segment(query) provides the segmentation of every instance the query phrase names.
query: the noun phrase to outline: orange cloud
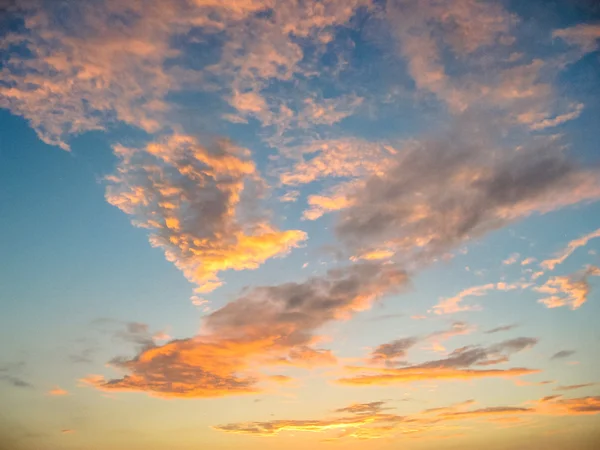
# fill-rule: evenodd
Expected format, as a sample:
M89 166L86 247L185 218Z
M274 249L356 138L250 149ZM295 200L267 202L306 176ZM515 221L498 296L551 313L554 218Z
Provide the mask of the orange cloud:
M261 422L245 422L214 426L215 430L230 433L260 436L272 436L286 431L320 433L342 431L337 436L326 439L330 441L347 438L364 439L376 439L393 435L435 432L443 430L456 429L456 426L444 425L448 422L480 420L492 423L507 424L525 423L522 416L549 415L575 415L600 413L600 397L586 397L563 400L558 395L534 401L531 406L495 406L472 409L465 409L475 403L472 399L451 405L428 409L416 414L401 416L387 411L393 408L384 407L385 402L375 402L351 405L334 411L348 415L331 417L324 419L300 420L276 420ZM427 438L447 438L455 435L440 436L431 433Z
M143 347L133 359L115 358L109 363L127 375L112 380L97 376L81 379L83 383L105 391L138 391L161 397L215 397L260 392L267 383L280 381L262 373L263 368L274 365L305 367L336 364L336 359L330 350L314 348L317 341L316 330L330 321L347 319L355 312L369 308L377 298L399 290L406 281L406 274L394 266L371 263L360 263L348 267L330 270L326 275L310 278L302 283L289 283L246 290L239 298L204 317L202 332L194 338L174 340L160 346L153 342Z
M537 411L542 414L557 415L561 416L566 415L591 415L600 414L600 396L592 396L576 398L564 399L560 394L543 398L534 403Z
M326 213L343 209L349 206L350 203L344 194L338 195L332 195L334 196L318 195L310 195L307 200L309 207L303 214L303 218L307 220L316 220Z
M66 12L53 3L34 1L11 8L10 12L23 21L24 30L7 33L5 45L9 51L16 47L25 48L27 55L11 50L0 74L0 105L25 118L46 143L68 149L67 137L88 131L103 129L117 120L153 133L170 126L177 128L167 97L173 91L205 89L206 83L199 82L217 74L225 86L225 97L243 114L262 114L266 120L275 120L275 115L262 113L268 107L260 92L271 78L288 79L294 73L308 70L300 67L304 49L293 40L297 37L309 39L322 48L327 45L322 36L324 28L345 24L360 6L368 4L366 0L344 1L329 1L326 8L314 8L311 4L280 2L268 21L254 13L272 8L272 3L254 0L234 0L225 2L206 0L185 1L165 4L159 0L148 0L142 3L106 1L93 5L78 3L69 6L69 13L78 18L66 28L60 18ZM173 46L174 36L185 38L195 28L207 35L226 33L227 39L218 62L203 70L181 63L190 56L184 48ZM316 106L308 112L320 122L334 113Z
M519 261L520 255L519 253L512 253L508 258L503 261L502 260L503 265L511 265L516 263Z
M334 431L342 431L338 438L351 437L361 439L369 439L380 438L394 430L404 417L393 414L386 414L381 411L388 408L383 408L384 402L373 402L366 404L355 404L337 410L338 413L349 413L349 416L334 417L329 419L305 420L276 420L265 422L234 423L225 425L213 426L215 430L231 433L264 436L272 436L285 431L320 433Z
M362 372L361 375L339 379L335 382L345 385L383 385L407 383L429 380L465 380L492 377L499 377L506 378L532 374L541 372L539 370L523 368L497 369L484 370L440 368L401 368L397 369L379 368L347 367L346 370L352 372Z
M587 300L590 290L590 286L588 280L588 276L600 276L600 268L594 266L590 266L582 272L571 276L560 276L552 277L546 281L544 285L532 288L536 291L544 294L548 294L551 296L540 299L539 302L550 308L568 306L573 310L577 309L583 305Z
M576 250L581 247L585 246L591 240L600 237L600 228L596 230L569 242L565 248L556 254L553 258L544 260L540 264L543 268L549 270L553 270L557 265L561 264Z
M64 396L69 395L69 392L57 386L50 390L49 390L47 394L53 396Z
M247 151L226 142L218 143L214 150L201 146L192 136L174 135L162 141L150 144L143 150L115 148L120 160L116 175L108 177L109 184L106 195L108 202L132 216L134 225L152 230L150 241L153 246L162 248L168 260L181 269L187 278L198 285L197 292L210 292L222 284L217 275L224 270L256 269L269 258L284 256L306 239L306 234L298 230L280 231L262 217L253 204L255 221L245 221L241 217L250 206L244 203L243 198L248 192L259 188L261 181L254 164L247 156Z

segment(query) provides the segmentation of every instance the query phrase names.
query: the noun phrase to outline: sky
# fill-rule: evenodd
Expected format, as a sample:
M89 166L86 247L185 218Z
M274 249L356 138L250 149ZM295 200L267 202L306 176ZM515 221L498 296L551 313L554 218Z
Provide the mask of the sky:
M0 2L0 391L0 450L319 449L596 449L600 444L600 154L597 135L600 115L600 6L593 0L520 1L446 0L92 0L78 1L22 0Z

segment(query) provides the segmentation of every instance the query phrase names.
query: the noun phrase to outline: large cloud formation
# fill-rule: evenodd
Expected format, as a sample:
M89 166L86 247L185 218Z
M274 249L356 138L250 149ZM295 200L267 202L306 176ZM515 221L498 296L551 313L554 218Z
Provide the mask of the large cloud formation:
M371 249L386 246L403 253L405 260L415 255L425 257L438 256L467 240L477 237L535 213L544 213L581 202L600 199L600 184L597 170L584 168L566 157L563 150L552 140L526 148L494 150L492 144L474 135L467 136L463 127L459 127L443 139L426 141L397 154L397 161L382 174L374 175L348 196L349 207L340 211L337 232L342 241L362 252Z
M329 321L347 319L354 313L368 308L377 298L397 291L406 283L406 274L394 266L363 263L343 268L330 270L326 275L308 279L304 282L253 288L234 301L205 317L203 333L193 338L172 341L164 345L146 347L133 359L116 358L111 365L128 372L123 378L107 380L102 377L87 377L83 381L100 389L110 391L140 391L163 397L212 397L256 392L260 390L259 383L270 380L258 370L270 366L297 366L302 367L334 363L335 359L329 351L313 347L318 341L317 330Z
M306 239L306 234L298 230L280 231L267 220L246 204L252 196L260 192L261 178L247 151L223 140L208 148L201 145L192 136L174 135L162 141L150 144L140 151L119 146L115 150L120 159L116 174L108 178L107 201L133 217L134 225L152 230L150 241L153 246L163 248L167 258L183 271L187 278L198 285L198 292L208 292L222 284L217 276L218 272L231 269L235 270L254 269L271 257L284 255Z

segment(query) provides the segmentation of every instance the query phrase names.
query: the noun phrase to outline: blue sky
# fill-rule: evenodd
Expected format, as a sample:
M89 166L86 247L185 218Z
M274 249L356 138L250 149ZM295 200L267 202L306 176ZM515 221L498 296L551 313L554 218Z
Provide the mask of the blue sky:
M431 448L590 448L599 443L598 278L600 274L600 174L598 163L600 9L592 2L393 0L267 0L87 1L68 5L37 0L9 7L1 22L0 67L0 295L2 303L0 369L0 447L19 449L307 448Z

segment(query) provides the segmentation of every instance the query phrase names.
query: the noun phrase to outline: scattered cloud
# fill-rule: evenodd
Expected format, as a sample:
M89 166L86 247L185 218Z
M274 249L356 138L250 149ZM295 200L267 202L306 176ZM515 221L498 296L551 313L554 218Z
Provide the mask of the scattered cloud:
M573 310L580 308L587 300L590 290L590 285L587 279L591 276L600 276L600 268L594 266L590 266L586 269L572 276L558 276L549 278L542 286L538 286L533 288L537 292L545 294L550 295L538 301L549 308L555 308L564 306L568 306Z
M69 392L63 389L58 386L57 386L50 390L49 390L47 394L51 396L64 396L69 395Z
M562 359L567 358L575 354L577 352L573 350L561 350L553 355L553 356L550 358L554 360L557 359Z
M519 253L513 253L506 259L502 261L503 265L511 265L516 263L519 261L520 255Z
M501 326L493 328L484 332L487 334L491 334L499 332L508 331L513 329L517 327L519 325L514 324L510 324L512 325Z
M600 237L600 228L596 230L569 242L565 248L559 252L552 258L544 260L540 264L544 269L549 270L553 270L556 266L561 264L577 249L586 245L591 240Z
M529 258L526 258L521 261L521 265L524 266L530 265L537 261L537 259L532 257L527 257Z
M372 351L371 356L371 361L374 363L383 363L392 366L402 362L407 355L407 350L414 346L418 341L418 339L414 337L406 338L395 340L385 344L381 344Z
M33 385L24 379L23 375L25 367L25 363L23 361L18 363L6 363L0 366L0 381L3 381L13 386L19 388L33 388Z
M433 306L433 312L439 315L446 314L450 314L467 311L477 311L482 309L479 305L463 305L462 303L465 298L472 297L479 297L485 295L490 291L494 290L503 291L510 291L518 289L522 289L529 286L529 284L520 282L511 284L503 282L496 283L490 283L483 285L475 286L464 289L455 296L440 300L437 304Z

